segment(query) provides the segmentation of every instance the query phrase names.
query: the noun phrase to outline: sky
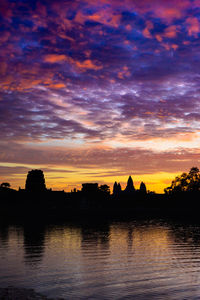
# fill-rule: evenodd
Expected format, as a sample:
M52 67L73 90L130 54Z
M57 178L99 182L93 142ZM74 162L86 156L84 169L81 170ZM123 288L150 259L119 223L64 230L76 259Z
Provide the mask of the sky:
M195 166L200 167L200 46L200 0L101 0L97 1L87 0L42 0L27 1L1 0L0 6L0 181L10 182L12 188L24 187L27 172L32 169L42 169L45 175L47 187L69 191L75 187L80 188L82 182L93 182L106 183L112 186L115 180L124 185L131 174L136 188L143 179L149 190L160 192L169 185L174 176Z

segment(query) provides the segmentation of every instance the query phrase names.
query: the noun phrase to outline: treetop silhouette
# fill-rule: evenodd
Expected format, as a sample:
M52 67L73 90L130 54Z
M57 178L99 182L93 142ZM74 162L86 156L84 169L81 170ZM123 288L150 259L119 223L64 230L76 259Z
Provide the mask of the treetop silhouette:
M165 189L165 193L170 194L181 192L195 192L200 191L200 172L198 168L196 167L192 167L189 172L190 173L183 173L179 176L178 176L174 179L169 187Z
M10 183L6 182L2 182L4 183L1 183L0 187L3 188L9 189L10 187Z

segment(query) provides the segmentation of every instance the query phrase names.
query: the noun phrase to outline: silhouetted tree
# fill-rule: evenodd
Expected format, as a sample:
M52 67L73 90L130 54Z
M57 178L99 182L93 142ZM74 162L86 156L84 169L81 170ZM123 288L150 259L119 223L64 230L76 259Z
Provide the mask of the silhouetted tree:
M8 188L6 189L10 188L10 183L6 182L3 182L0 186L0 187L4 188Z
M200 191L200 173L198 168L196 167L194 167L190 169L189 173L183 173L179 176L178 176L172 181L171 186L165 189L165 193L169 193L168 194L172 193L194 191Z
M46 189L45 180L44 175L42 170L39 170L35 169L28 172L26 182L25 188L27 191L36 192L45 191Z
M99 188L100 191L106 193L106 194L110 194L110 187L109 186L105 184L106 185L101 185Z
M188 187L188 191L199 191L200 189L200 176L199 169L196 167L192 167L189 173L188 178L189 182Z
M135 190L133 183L133 181L131 176L129 176L127 183L127 185L125 189L125 192L130 193L134 192Z
M139 189L141 193L146 194L147 192L145 183L141 182L140 187L140 189Z

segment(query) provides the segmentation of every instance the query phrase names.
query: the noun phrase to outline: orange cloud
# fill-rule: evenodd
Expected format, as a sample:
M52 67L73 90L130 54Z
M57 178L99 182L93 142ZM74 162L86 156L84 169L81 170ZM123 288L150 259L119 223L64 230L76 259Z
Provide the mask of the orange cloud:
M195 17L190 17L188 18L187 18L186 22L189 36L195 35L193 36L197 37L199 32L200 32L200 25L198 19Z
M162 46L168 51L171 49L170 45L165 43L162 43Z
M173 25L171 26L170 26L166 28L164 33L164 37L171 38L175 38L177 34L178 28L177 30L177 26Z
M51 84L50 87L58 89L60 88L64 88L65 86L65 84L61 83L54 83L56 84Z
M46 55L44 59L45 61L46 62L51 63L55 63L64 61L68 59L67 56L63 55L53 54L50 54Z
M152 22L151 21L147 21L146 24L146 28L142 31L144 32L142 32L145 37L148 38L152 38L152 33L151 35L150 30L154 28L154 26Z
M86 14L85 16L81 11L78 11L75 17L74 21L81 24L84 24L85 21L87 17L86 18Z
M110 22L107 23L111 25L109 26L118 27L119 26L121 18L121 15L113 15Z
M83 62L78 61L74 61L76 65L79 69L89 69L98 70L102 69L102 66L98 66L94 64L91 60L87 59L88 60L84 60Z
M162 42L163 39L161 35L158 34L155 36L158 41L161 42Z
M96 22L98 22L105 25L113 27L118 27L120 23L121 15L122 14L117 14L113 13L112 9L103 9L102 7L102 9L95 13L90 15L86 15L84 14L80 11L78 11L74 20L76 20L74 21L83 25L86 22L84 21L90 20Z
M175 44L172 44L171 48L172 46L172 49L177 50L179 46Z
M179 27L175 25L171 25L166 28L163 34L156 34L155 37L159 42L162 42L163 38L176 38ZM143 35L147 38L152 38L152 34L151 34L150 30L154 28L154 26L152 22L148 21L146 23L146 27L143 31Z
M170 45L172 44L165 43L160 44L168 51L172 50L173 48L174 51L178 49L178 45L174 44Z
M72 38L66 35L65 33L61 32L62 33L58 33L59 37L63 38L61 39L66 39L70 41L70 42L74 42L76 41Z
M131 74L129 71L128 67L126 66L124 66L122 70L123 71L118 72L117 76L118 76L119 79L124 79L126 77L130 76Z

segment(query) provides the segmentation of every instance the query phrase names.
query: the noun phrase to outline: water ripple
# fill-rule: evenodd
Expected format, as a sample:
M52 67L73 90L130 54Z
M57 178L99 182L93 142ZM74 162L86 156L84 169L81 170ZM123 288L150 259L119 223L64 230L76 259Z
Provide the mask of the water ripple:
M3 226L0 230L0 286L12 285L33 288L51 297L55 296L70 299L171 299L200 299L200 226L179 224L152 220L148 222L141 222L137 221L118 223L77 225L71 224L58 225L54 224L48 225L42 224L35 227L30 225L18 226Z

